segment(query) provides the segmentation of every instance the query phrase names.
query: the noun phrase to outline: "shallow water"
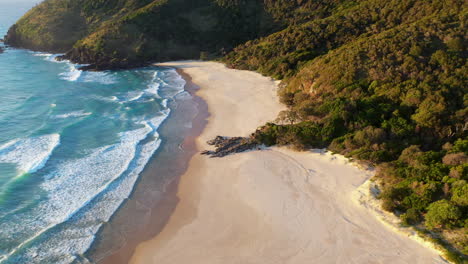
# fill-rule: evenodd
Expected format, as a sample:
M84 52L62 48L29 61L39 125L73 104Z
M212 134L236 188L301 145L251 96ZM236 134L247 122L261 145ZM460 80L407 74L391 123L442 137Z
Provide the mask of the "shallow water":
M185 82L172 68L145 68L133 70L100 72L84 72L77 70L78 66L67 62L58 62L54 59L57 55L8 48L0 56L0 263L68 263L79 260L93 242L100 227L110 219L125 199L129 197L141 172L161 143L158 128L169 115L171 110L167 101L182 93ZM0 35L4 35L9 26L31 6L31 2L7 3L0 1Z

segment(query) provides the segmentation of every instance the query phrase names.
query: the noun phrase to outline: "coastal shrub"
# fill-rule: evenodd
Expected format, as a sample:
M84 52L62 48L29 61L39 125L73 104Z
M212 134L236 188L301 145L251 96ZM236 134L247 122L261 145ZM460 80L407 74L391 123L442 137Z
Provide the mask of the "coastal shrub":
M361 130L357 131L354 136L354 140L358 146L367 146L373 144L377 144L382 143L385 138L386 138L386 134L384 130L380 128L376 128L371 126L369 126Z
M452 194L451 201L456 204L460 206L468 206L468 185L466 181L464 180L459 180L461 181L457 181L452 184Z
M449 176L453 178L458 179L468 180L468 164L465 163L460 165L451 167L449 174Z
M454 205L446 200L439 200L429 205L427 214L425 216L425 224L427 228L431 229L447 227L449 228L454 226L458 222L461 215L459 208Z
M458 152L460 153L450 153L444 156L442 161L443 161L444 164L449 165L454 165L454 166L463 164L468 163L468 155L462 152Z
M417 209L411 208L407 210L406 213L400 215L400 218L403 224L406 225L413 225L418 223L421 222L422 218L420 213Z
M465 158L468 153L466 122L468 105L466 83L468 78L465 30L466 19L458 14L468 12L462 0L450 1L443 4L439 1L356 1L329 16L301 24L294 24L276 33L238 46L223 59L229 66L240 69L258 70L262 74L284 78L279 92L280 100L297 114L295 122L276 125L274 136L280 143L304 144L303 148L326 147L330 150L356 159L370 161L377 166L376 177L383 190L380 196L384 209L401 214L402 221L412 225L422 221L444 239L449 238L442 230L466 223L467 215L464 200L466 189L456 181L468 179L468 166ZM449 219L440 220L436 217L443 207L435 202L444 200L451 206L446 211L452 213ZM304 57L292 55L297 52L308 54ZM462 250L463 246L453 245L458 250ZM421 218L417 221L417 212Z
M450 149L450 153L458 153L462 152L466 154L468 154L468 139L464 139L460 138L455 141L452 148Z
M393 186L383 190L379 197L383 200L384 204L383 209L392 212L396 210L405 210L401 203L406 196L411 193L411 190L407 187L393 187Z

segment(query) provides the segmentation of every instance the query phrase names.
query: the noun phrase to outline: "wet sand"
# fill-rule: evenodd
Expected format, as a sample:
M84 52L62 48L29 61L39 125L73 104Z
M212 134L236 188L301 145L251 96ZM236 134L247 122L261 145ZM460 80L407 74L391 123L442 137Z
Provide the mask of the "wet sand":
M128 263L138 244L157 235L163 228L179 202L177 195L177 189L180 177L187 170L189 159L198 152L195 145L195 138L199 136L207 123L208 112L206 103L196 95L198 87L192 83L190 76L178 71L186 81L185 90L190 94L191 98L178 98L173 102L169 102L172 110L170 117L162 124L159 132L163 140L162 144L143 172L131 196L107 224L106 223L98 235L98 238L87 253L85 257L94 263L114 264Z

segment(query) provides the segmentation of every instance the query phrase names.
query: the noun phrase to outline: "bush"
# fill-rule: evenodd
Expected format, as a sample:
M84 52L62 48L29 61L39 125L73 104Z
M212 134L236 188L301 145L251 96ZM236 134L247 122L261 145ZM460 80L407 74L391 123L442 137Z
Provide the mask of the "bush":
M396 203L391 199L388 197L383 197L382 200L382 209L389 212L394 212L397 208L398 207Z
M386 137L386 134L384 130L380 128L377 128L370 126L368 127L367 127L362 130L356 132L354 137L354 141L360 146L368 146L368 145L381 143Z
M419 146L413 145L403 150L399 158L399 160L404 162L408 164L413 166L417 165L417 157L419 157L422 153L422 152Z
M449 228L457 224L461 217L461 213L458 207L446 200L439 200L429 205L427 214L425 216L425 224L428 229L432 229L448 227Z
M460 206L468 206L468 185L466 181L462 180L461 180L452 184L453 187L452 192L452 196L451 201Z
M451 168L449 174L449 176L453 178L458 179L468 180L468 164L464 163L466 164L459 165Z
M460 165L466 163L468 163L468 156L464 153L462 152L458 152L460 153L454 153L448 154L443 157L443 163L447 165L451 165L455 166L456 165Z
M410 189L405 187L391 187L386 189L380 194L380 198L382 198L385 204L383 207L384 210L391 211L399 210L403 209L401 206L401 201L412 192L411 191Z
M468 139L461 139L461 138L456 141L455 142L453 147L451 148L450 153L465 152L463 153L468 154Z
M401 219L403 224L408 225L413 225L419 223L421 220L421 215L419 211L413 208L407 210L407 212L401 215L400 218Z

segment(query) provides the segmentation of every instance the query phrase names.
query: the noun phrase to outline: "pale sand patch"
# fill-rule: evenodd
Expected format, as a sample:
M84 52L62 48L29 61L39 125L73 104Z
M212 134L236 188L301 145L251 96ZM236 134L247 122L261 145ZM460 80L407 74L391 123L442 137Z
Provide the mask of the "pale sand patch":
M355 190L373 174L359 169L340 156L313 151L298 153L282 148L273 148L268 150L254 151L213 159L199 155L193 157L186 173L182 176L178 192L181 200L166 226L158 236L139 245L130 263L206 264L295 263L443 263L436 253L405 237L388 229L373 216L371 212L354 201ZM263 123L273 120L283 107L278 102L275 82L256 73L226 69L222 64L207 62L177 62L164 64L179 68L192 77L192 81L202 88L196 93L206 101L211 114L206 128L196 142L199 149L207 148L206 141L217 135L234 136L246 136Z

